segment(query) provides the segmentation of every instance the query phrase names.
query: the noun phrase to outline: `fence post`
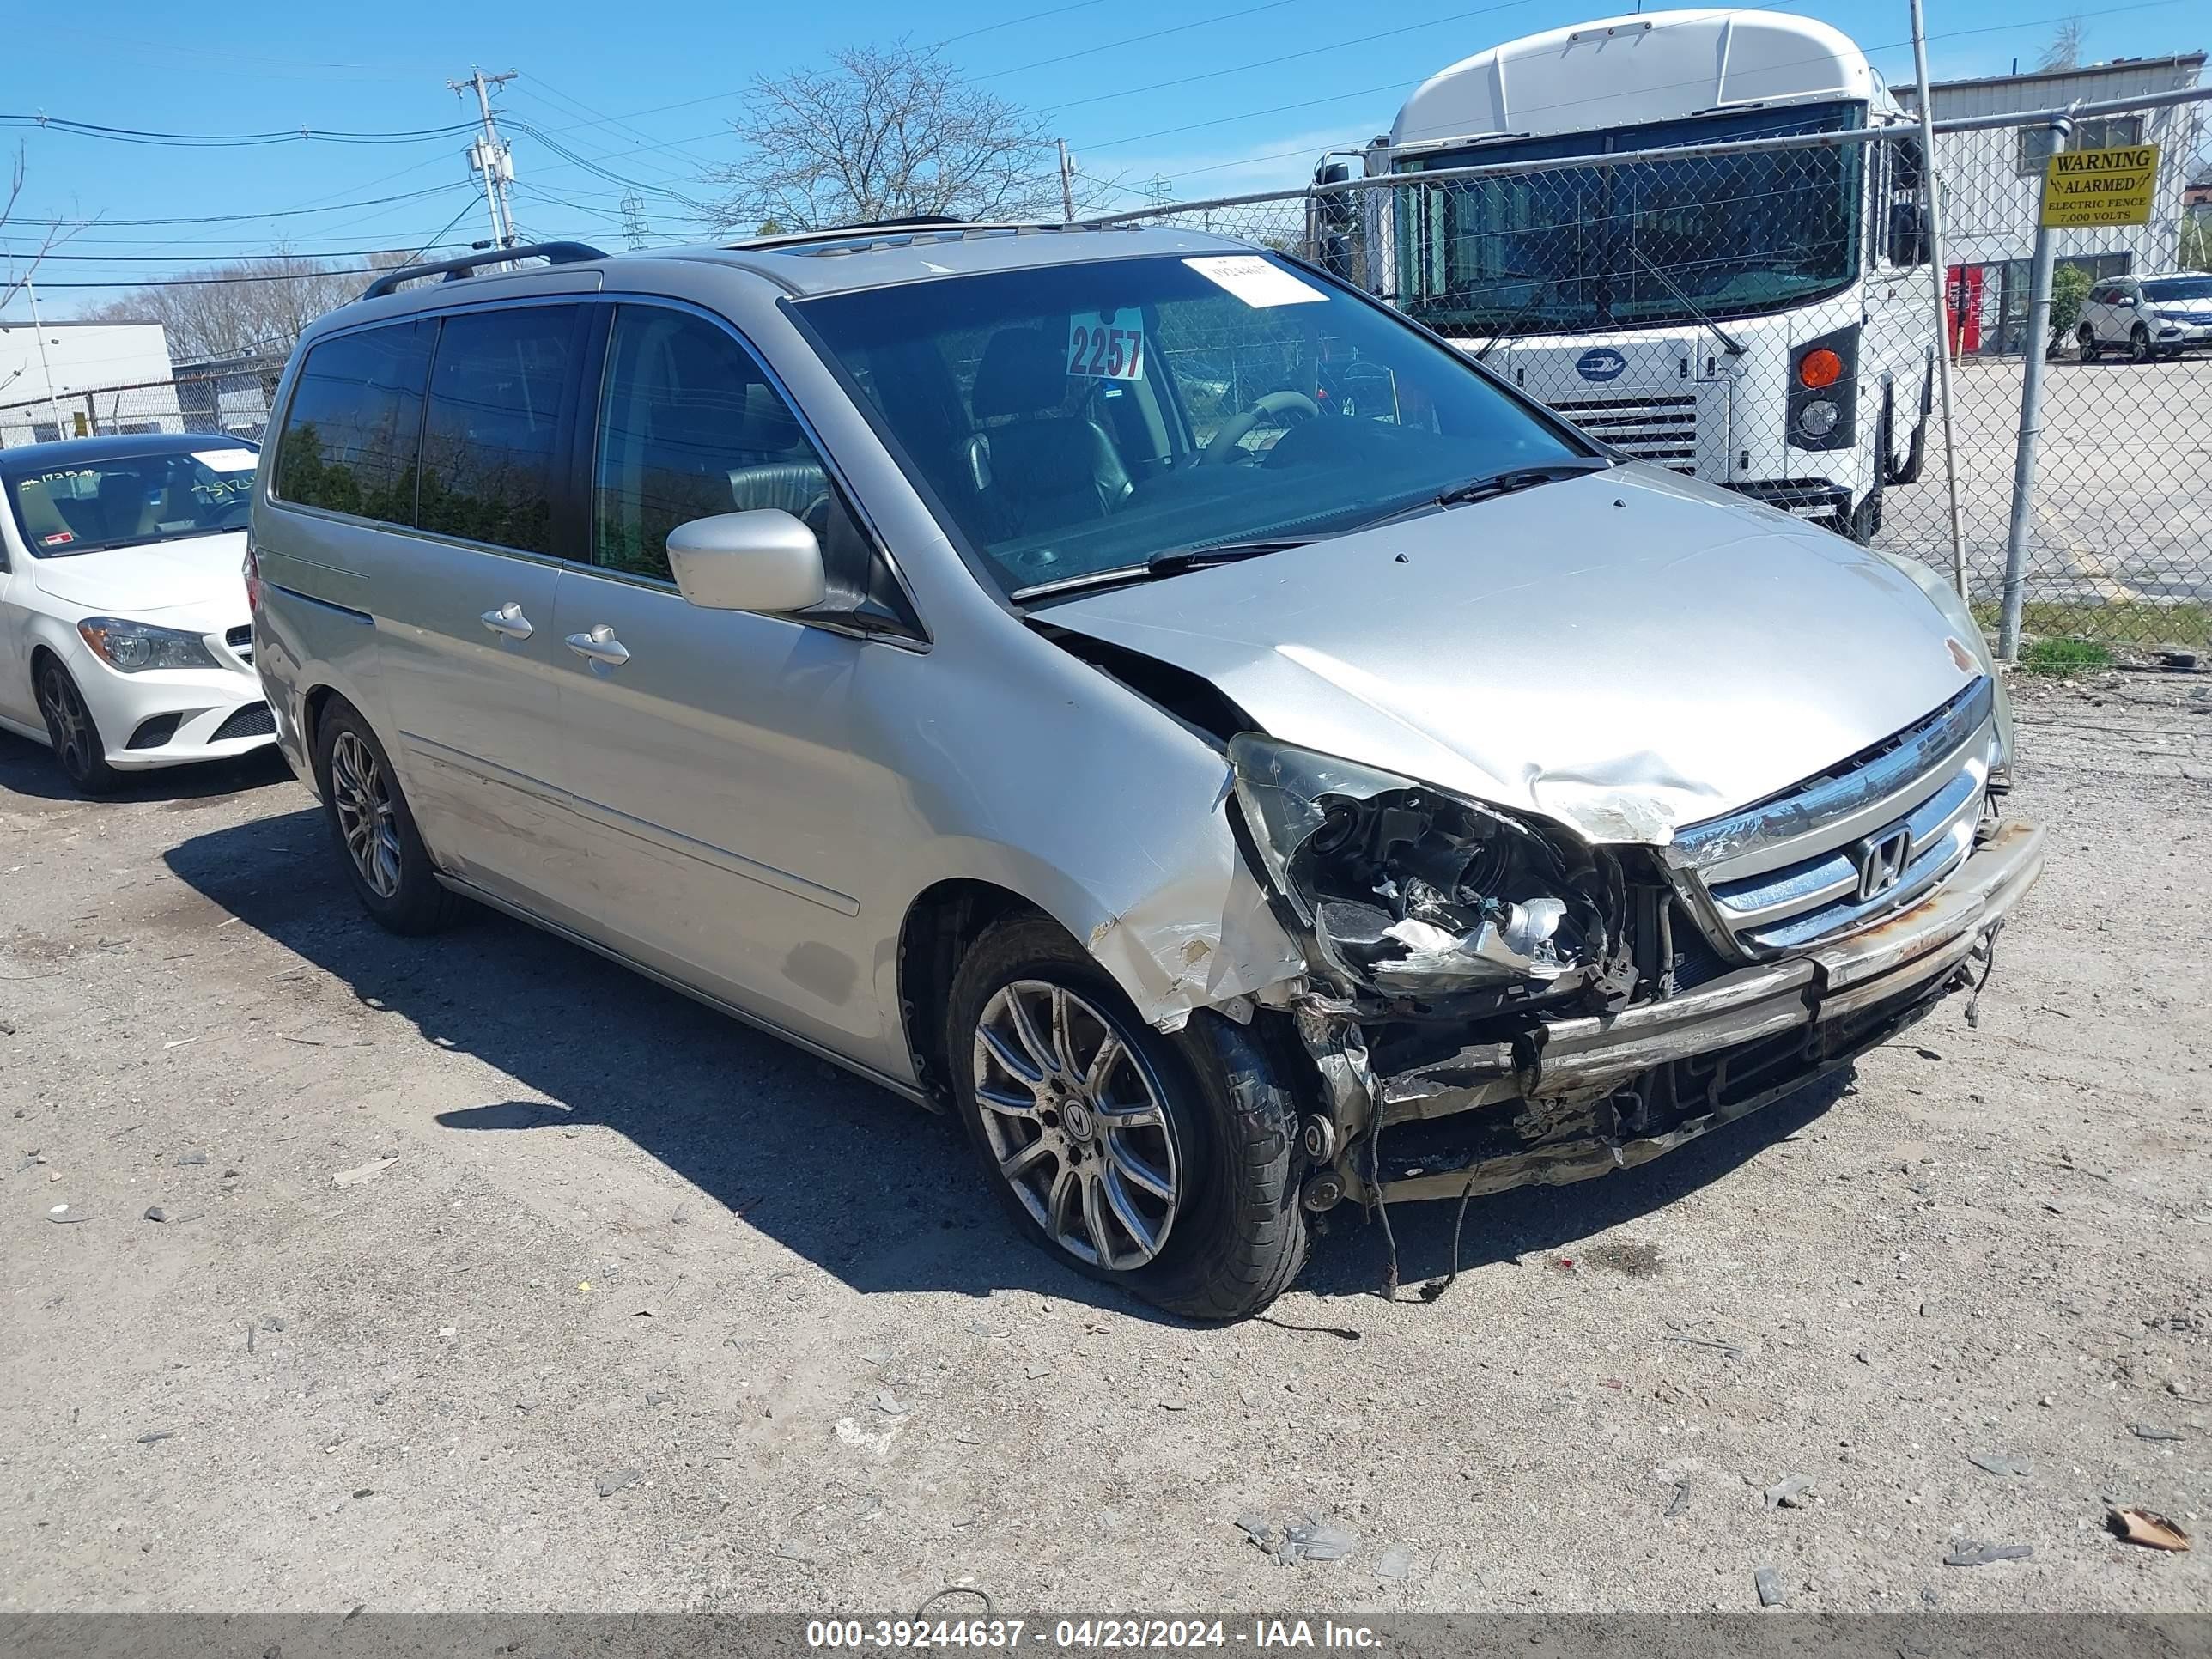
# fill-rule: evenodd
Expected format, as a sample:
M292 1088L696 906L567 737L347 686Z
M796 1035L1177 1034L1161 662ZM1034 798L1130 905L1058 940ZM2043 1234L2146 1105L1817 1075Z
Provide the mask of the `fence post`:
M1968 597L1961 506L1956 462L1948 278L1942 228L1945 217L1941 195L1922 0L1911 0L1910 14L1917 79L1917 97L1926 222L1923 252L1929 260L1937 325L1942 335L1935 366L1938 380L1954 585L1962 600Z
M2037 189L2038 223L2031 262L2029 304L2023 339L2024 374L2017 434L2013 493L2008 532L1997 655L2010 661L2017 656L2024 600L2027 539L2032 515L2037 450L2041 422L2040 398L2048 341L2054 263L2052 234L2042 222L2042 203L2046 185ZM2071 123L2061 117L2050 124L2051 155L2064 150Z

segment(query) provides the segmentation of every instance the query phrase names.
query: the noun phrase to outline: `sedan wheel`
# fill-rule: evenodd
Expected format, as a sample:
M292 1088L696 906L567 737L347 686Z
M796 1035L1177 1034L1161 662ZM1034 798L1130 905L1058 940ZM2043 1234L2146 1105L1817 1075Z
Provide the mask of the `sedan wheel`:
M121 782L121 775L106 762L104 744L93 717L72 678L58 661L45 659L38 678L37 699L55 754L64 773L79 790L89 794L109 793Z
M1088 1266L1121 1273L1153 1261L1168 1242L1181 1199L1177 1148L1169 1128L1162 1086L1142 1056L1123 1039L1108 1017L1078 992L1045 980L1024 979L1001 987L985 1004L972 1043L973 1085L984 1139L1000 1176L1037 1224L1062 1250Z

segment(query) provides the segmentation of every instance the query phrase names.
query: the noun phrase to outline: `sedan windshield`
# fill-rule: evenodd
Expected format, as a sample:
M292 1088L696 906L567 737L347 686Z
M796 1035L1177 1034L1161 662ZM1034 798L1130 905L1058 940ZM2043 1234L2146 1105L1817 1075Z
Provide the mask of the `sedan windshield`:
M1337 534L1425 504L1477 481L1588 457L1593 452L1446 348L1382 309L1268 255L1123 258L955 277L823 297L796 307L953 536L1004 592L1022 599L1126 573L1165 574L1200 562L1161 556L1217 549L1228 556Z
M50 445L0 453L0 481L25 546L37 558L74 556L109 549L241 530L246 525L258 453L234 441L179 434L175 449L137 447L104 454L93 444L64 455Z

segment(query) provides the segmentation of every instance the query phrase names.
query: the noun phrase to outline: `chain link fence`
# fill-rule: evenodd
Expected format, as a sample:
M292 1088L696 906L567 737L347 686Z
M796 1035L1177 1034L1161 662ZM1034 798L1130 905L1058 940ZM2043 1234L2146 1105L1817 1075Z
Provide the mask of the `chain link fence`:
M181 372L168 380L56 392L49 396L0 404L0 448L62 439L141 433L221 433L259 440L269 421L270 403L285 362L282 356L240 360Z
M1206 229L1295 254L1384 298L1615 447L1933 566L1962 584L1993 638L2079 636L2136 647L2207 644L2212 604L2212 278L2182 202L2212 90L2149 97L2140 108L1937 123L1936 166L1944 265L1930 264L1930 174L1917 127L1826 132L1778 127L1753 139L1482 166L1401 152L1391 177L1341 179L1304 191L1166 205L1108 218ZM2148 225L2050 232L2039 288L2038 227L2045 164L2052 150L2159 145ZM1269 365L1230 366L1235 398L1271 391ZM1954 523L1944 443L1946 369L1958 507ZM1341 382L1354 366L1322 365L1323 383ZM2004 628L2008 577L2016 614Z

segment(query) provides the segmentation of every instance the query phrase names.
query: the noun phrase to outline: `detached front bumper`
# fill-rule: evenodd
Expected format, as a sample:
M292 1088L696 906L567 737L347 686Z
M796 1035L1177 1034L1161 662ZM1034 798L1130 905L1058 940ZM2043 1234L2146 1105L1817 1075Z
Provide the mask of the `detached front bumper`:
M1365 1202L1484 1194L1532 1184L1564 1184L1642 1164L1798 1090L1917 1020L1986 957L1992 933L2041 872L2045 835L2034 824L2016 821L1999 827L1928 899L1881 923L1792 958L1743 968L1687 992L1613 1014L1546 1021L1524 1040L1475 1046L1408 1073L1363 1079L1376 1128L1363 1139L1366 1152L1339 1164L1345 1195Z

